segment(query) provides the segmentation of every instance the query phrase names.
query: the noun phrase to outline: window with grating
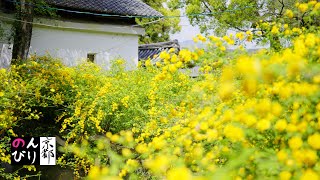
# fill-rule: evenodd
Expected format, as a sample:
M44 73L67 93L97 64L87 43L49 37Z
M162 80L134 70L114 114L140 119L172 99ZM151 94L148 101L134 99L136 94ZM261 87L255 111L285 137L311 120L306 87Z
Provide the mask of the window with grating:
M91 53L87 54L87 60L90 62L94 63L95 61L95 59L96 53Z

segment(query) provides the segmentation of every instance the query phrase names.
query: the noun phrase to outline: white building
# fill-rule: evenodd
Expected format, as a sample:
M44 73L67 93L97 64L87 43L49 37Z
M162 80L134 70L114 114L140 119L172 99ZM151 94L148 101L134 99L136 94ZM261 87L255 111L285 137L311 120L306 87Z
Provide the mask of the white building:
M30 52L41 56L42 55L50 54L51 56L61 58L66 65L72 66L89 59L95 63L101 65L104 69L108 69L111 60L118 58L122 58L126 60L129 67L135 67L138 62L138 39L140 35L144 35L144 29L138 26L135 22L135 18L129 16L162 16L161 14L139 0L50 0L46 2L52 7L56 8L58 17L39 17L35 18L33 24L33 32L31 42L31 48ZM9 31L14 20L14 15L10 9L11 0L0 0L2 2L0 5L9 11L0 11L0 18L3 28ZM1 52L0 61L0 67L6 64L6 60L10 51L10 46L2 44L9 44L4 37L0 43Z

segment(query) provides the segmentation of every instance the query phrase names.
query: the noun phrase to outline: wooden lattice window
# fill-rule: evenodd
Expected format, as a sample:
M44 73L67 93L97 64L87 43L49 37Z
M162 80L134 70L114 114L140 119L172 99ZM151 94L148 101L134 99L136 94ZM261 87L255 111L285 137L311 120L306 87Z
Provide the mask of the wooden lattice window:
M87 60L90 62L94 63L95 61L95 59L96 53L88 53L87 56Z

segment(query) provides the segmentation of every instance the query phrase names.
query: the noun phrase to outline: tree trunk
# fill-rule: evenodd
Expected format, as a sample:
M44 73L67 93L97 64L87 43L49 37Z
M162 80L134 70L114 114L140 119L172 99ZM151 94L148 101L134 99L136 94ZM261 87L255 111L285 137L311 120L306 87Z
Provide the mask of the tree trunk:
M19 62L27 59L29 52L30 44L31 42L33 21L34 7L33 9L32 0L31 2L24 0L20 0L17 5L17 19L14 25L14 40L13 47L12 60L12 64L15 64Z

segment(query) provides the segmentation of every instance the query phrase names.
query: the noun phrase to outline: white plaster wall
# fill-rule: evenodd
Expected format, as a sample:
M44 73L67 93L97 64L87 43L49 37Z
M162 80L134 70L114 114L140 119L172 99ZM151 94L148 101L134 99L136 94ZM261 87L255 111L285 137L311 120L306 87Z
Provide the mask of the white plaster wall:
M11 64L12 54L12 43L11 45L9 44L4 44L0 43L0 68L9 68L10 64Z
M48 53L54 57L61 58L66 65L72 66L76 65L82 61L85 61L88 53L97 53L95 63L101 66L105 69L109 69L110 61L117 58L124 58L127 62L127 69L131 69L137 66L138 60L138 35L131 34L120 34L104 32L99 32L80 30L67 29L55 28L41 27L34 26L32 38L31 42L32 52L38 55L44 55Z
M95 63L101 66L105 69L109 69L110 61L119 58L125 59L127 62L127 69L131 69L137 66L138 62L138 37L145 33L143 28L137 26L103 23L90 22L78 20L60 19L58 20L41 18L34 19L33 33L31 42L30 53L35 53L38 55L43 55L50 54L51 56L60 58L67 65L72 66L76 65L82 61L85 61L88 53L97 53ZM1 23L8 35L11 29L12 24L13 14L5 14L0 11L0 15L7 18L5 19L0 19ZM6 54L6 59L3 52L0 56L0 66L8 63L8 58L11 59L7 54L8 51L5 50ZM3 48L2 44L11 44L7 40L9 36L0 37L0 53L1 53Z
M11 24L4 21L3 20L2 22L0 18L1 29L2 27L3 33L1 37L0 35L0 68L8 68L10 65L12 57L12 44L13 43L9 42L9 39L11 31Z

